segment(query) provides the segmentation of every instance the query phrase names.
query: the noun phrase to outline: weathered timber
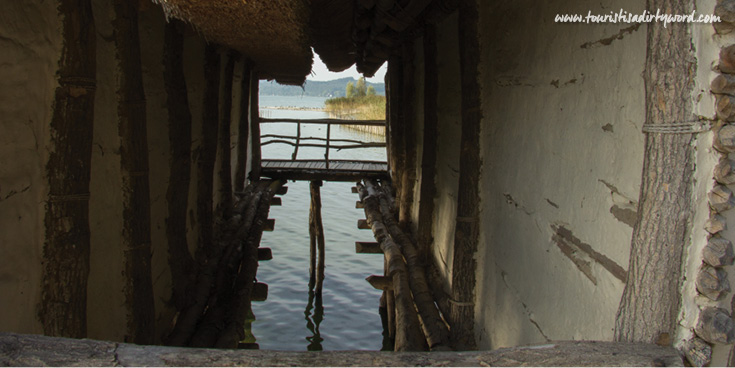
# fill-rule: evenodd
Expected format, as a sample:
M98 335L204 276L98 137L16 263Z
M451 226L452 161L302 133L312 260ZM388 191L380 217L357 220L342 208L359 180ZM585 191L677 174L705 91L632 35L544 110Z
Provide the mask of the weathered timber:
M718 68L722 73L731 74L735 74L735 45L731 45L721 49L719 56L719 63Z
M735 258L733 251L733 246L731 242L724 238L716 236L709 239L707 244L702 251L703 260L710 265L714 267L720 267L730 265L732 265Z
M414 58L413 43L409 41L403 44L403 55L402 59L403 67L403 86L402 90L404 94L402 98L403 118L401 122L403 126L401 137L403 140L402 146L404 150L402 157L404 161L401 167L402 171L399 173L401 182L399 194L399 214L398 218L401 228L408 231L411 220L411 216L414 199L416 176L416 161L417 157L416 130L416 118L414 110L415 101L414 74Z
M690 365L694 367L702 367L707 366L711 363L712 353L712 347L705 341L697 337L692 337L692 338L684 342L680 348L680 350L686 358Z
M413 351L424 350L425 338L419 326L418 318L411 295L408 278L408 269L398 246L391 238L381 216L378 193L372 193L364 186L358 184L358 191L361 199L365 205L364 209L375 238L380 244L386 258L386 275L393 279L396 313L395 351Z
M218 215L224 218L229 218L232 214L233 192L232 188L231 139L232 107L232 98L234 70L236 55L231 50L223 55L226 60L223 74L220 95L219 130L217 152L219 166L218 170L219 186L218 190L219 194L219 203L217 203L217 211Z
M676 134L646 133L643 166L636 223L633 230L627 280L616 318L614 340L622 341L655 342L662 334L675 335L681 300L682 264L683 249L687 249L693 211L692 198L694 159L693 134ZM690 27L684 23L666 27L661 24L650 24L647 28L647 52L644 72L646 115L646 124L658 125L678 121L691 121L695 118L691 104L670 103L662 104L658 101L685 101L690 99L695 85L695 75L680 71L694 67L695 53L691 47L692 41ZM647 2L648 10L665 9L674 12L685 12L689 5L677 1L669 0L654 0Z
M355 186L351 187L351 192L356 194L357 192L358 194L358 190L357 187L353 187Z
M436 27L432 25L427 25L423 40L424 66L424 106L423 143L420 174L421 178L419 192L419 207L417 225L417 247L420 255L426 262L433 242L433 228L434 198L437 192L435 180L436 171L438 129L438 114L437 109L439 105L438 94L438 77L437 54Z
M259 248L263 225L263 221L253 221L247 234L241 233L236 234L238 239L244 239L244 252L240 266L240 270L234 282L234 297L229 306L225 326L219 336L215 346L221 348L234 348L238 346L238 342L244 339L245 321L248 312L251 308L252 295L256 289L261 287L253 283L257 272L258 262L261 258L263 251L271 249L265 248ZM270 200L284 183L279 181L274 181L267 184L266 188L261 192L261 198L257 206L257 219L267 218L270 206ZM263 292L259 289L256 294ZM265 297L267 298L267 284Z
M251 153L251 165L250 180L256 180L260 179L261 161L262 156L261 151L260 141L259 108L259 79L255 70L252 69L250 79L250 121L252 142Z
M716 185L708 194L708 198L710 207L717 212L721 213L735 207L735 198L731 190L727 186L721 185Z
M271 260L273 257L271 248L259 247L257 250L257 257L258 261L264 261Z
M409 275L409 284L414 301L420 317L421 326L430 348L434 349L448 346L449 340L449 331L436 306L426 279L426 271L421 256L409 237L403 232L396 222L391 211L390 202L383 193L378 195L383 221L391 237L397 244L406 262ZM366 186L377 192L375 184L366 179Z
M356 209L360 209L364 208L364 207L361 201L357 200L359 201L356 201L355 206Z
M48 181L48 199L45 216L45 242L43 248L41 299L39 306L39 317L44 334L80 338L87 335L87 284L89 271L90 243L89 214L89 186L91 171L92 141L93 137L96 63L96 33L90 0L60 0L58 4L59 13L62 17L61 30L63 39L62 52L57 75L59 84L55 91L51 123L50 149L46 169Z
M714 15L720 17L720 21L712 23L714 28L718 34L728 34L732 32L735 27L735 1L729 0L718 0L716 5L714 9Z
M714 178L718 183L727 185L731 184L735 184L735 160L731 160L726 157L722 157L716 166L714 172Z
M452 304L449 321L451 327L450 338L455 348L462 350L473 349L476 345L474 338L474 328L475 278L477 263L475 257L478 245L479 227L479 178L481 167L480 147L479 143L482 114L478 76L480 59L478 30L479 22L478 3L473 0L459 0L459 36L460 71L462 88L461 113L462 125L461 129L458 196L453 255L452 290L452 300L459 302Z
M323 282L325 271L325 242L321 211L321 199L320 188L322 185L322 181L310 181L310 194L311 200L309 216L310 252L310 284L316 284L315 294L321 296Z
M700 268L695 281L696 288L701 294L712 300L717 300L719 299L730 291L730 287L726 271L720 268L716 268L705 265Z
M202 126L199 153L197 161L197 199L196 212L197 222L200 228L198 237L197 258L201 267L205 259L212 258L214 252L213 235L214 215L213 217L214 170L216 155L218 130L213 127L218 127L218 102L220 78L220 56L215 45L209 43L205 48L204 76L206 81L202 113Z
M733 96L735 96L735 76L727 74L718 74L718 76L711 82L710 87L711 92L718 94L723 94Z
M288 189L288 187L286 186L282 186L278 188L275 193L277 195L285 195L287 193Z
M730 153L735 152L735 125L726 124L722 126L721 122L720 125L714 129L715 138L713 143L715 148L719 151L725 153Z
M186 80L183 65L183 37L180 30L186 24L176 19L170 19L165 26L163 58L164 70L164 82L167 97L166 104L168 115L168 132L171 155L170 162L169 182L166 194L168 213L166 220L166 235L168 242L168 262L172 277L172 299L177 310L182 310L185 306L187 289L194 281L196 266L188 247L186 222L189 201L188 195L180 195L189 192L191 177L191 159L192 119L189 107Z
M492 351L460 352L405 352L401 353L373 351L330 351L308 352L252 350L196 349L159 346L142 346L92 340L81 340L32 335L0 333L0 364L7 366L71 366L75 365L96 366L292 366L425 366L682 366L683 362L674 348L647 344L582 341L558 342L537 346L509 348Z
M358 219L357 224L358 229L371 229L371 227L368 223L368 220L366 219Z
M304 180L311 181L315 180L336 181L345 181L350 182L359 179L367 177L378 179L386 178L388 174L384 171L355 171L327 169L315 169L291 168L263 168L261 174L262 176L275 179L290 180ZM334 160L329 161L334 163Z
M710 307L706 307L701 310L695 327L695 331L699 337L708 342L713 344L718 343L725 344L729 344L735 341L735 323L727 311L721 308Z
M266 301L268 294L268 285L264 283L256 282L253 286L251 293L251 300L257 302L261 302Z
M275 225L275 219L267 219L264 226L263 231L274 231Z
M378 290L392 290L393 288L392 282L392 278L386 276L372 275L366 278L366 281L374 288Z
M403 63L400 57L396 56L392 56L388 61L388 68L386 76L387 115L386 130L386 142L388 145L388 154L390 173L390 177L395 181L399 194L401 189L401 185L400 176L403 172L405 160L405 152L403 135L403 131L406 123L404 118L403 99Z
M375 242L355 242L356 253L361 254L383 254L382 250L379 243Z
M241 98L239 102L240 106L240 116L238 122L237 137L237 147L236 168L234 180L234 192L241 192L246 185L246 171L248 152L249 129L250 119L250 81L252 70L251 64L249 60L243 60L242 80L240 86L241 94Z
M281 206L282 204L282 199L279 197L275 197L271 199L271 201L270 205L273 206Z
M128 340L138 344L148 344L154 342L154 327L155 317L151 268L150 202L148 166L148 149L145 94L143 88L143 83L138 25L138 3L124 0L113 0L115 18L113 22L116 56L120 72L117 94L118 98L118 125L120 140L120 156L122 180L123 216L122 240L124 249L124 266L125 284L124 288L127 323L126 335Z
M705 230L709 232L709 233L713 235L727 229L727 223L726 218L716 213L712 213L710 217L705 224Z

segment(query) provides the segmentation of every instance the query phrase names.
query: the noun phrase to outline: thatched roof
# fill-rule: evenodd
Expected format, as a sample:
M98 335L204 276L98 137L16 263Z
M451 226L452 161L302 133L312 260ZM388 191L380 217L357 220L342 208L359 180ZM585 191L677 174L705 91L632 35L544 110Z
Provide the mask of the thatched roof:
M264 75L289 84L301 84L311 71L313 56L310 48L311 40L308 34L308 28L311 12L308 0L152 0L162 5L167 16L178 18L191 24L201 32L208 40L224 45L240 52L252 59L256 66Z

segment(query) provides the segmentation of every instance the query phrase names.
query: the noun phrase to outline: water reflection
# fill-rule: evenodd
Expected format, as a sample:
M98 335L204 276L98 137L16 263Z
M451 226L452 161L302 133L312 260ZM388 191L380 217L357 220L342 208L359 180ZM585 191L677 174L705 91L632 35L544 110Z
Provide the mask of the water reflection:
M309 283L308 302L304 314L307 322L306 326L312 335L305 339L310 342L307 346L307 351L322 351L323 349L321 342L325 340L320 335L319 327L324 317L324 311L322 295L322 280L321 278L317 284L314 277L312 277ZM317 286L315 290L315 285Z

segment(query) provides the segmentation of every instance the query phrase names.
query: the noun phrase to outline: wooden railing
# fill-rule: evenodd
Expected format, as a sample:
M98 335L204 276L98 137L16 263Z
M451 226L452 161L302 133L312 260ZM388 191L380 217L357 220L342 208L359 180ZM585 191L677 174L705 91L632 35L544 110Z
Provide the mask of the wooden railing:
M308 147L325 148L325 152L324 157L327 169L329 169L329 155L330 149L335 149L339 150L346 149L371 148L378 147L386 147L386 142L369 142L351 139L333 139L331 136L331 127L334 125L385 126L385 120L352 120L330 119L298 119L276 118L261 118L259 120L261 124L278 123L292 123L297 125L297 132L295 136L285 135L269 134L261 135L260 146L279 143L293 146L292 160L295 161L300 147ZM302 124L327 125L326 138L313 136L303 137L301 131ZM269 139L264 142L263 139Z

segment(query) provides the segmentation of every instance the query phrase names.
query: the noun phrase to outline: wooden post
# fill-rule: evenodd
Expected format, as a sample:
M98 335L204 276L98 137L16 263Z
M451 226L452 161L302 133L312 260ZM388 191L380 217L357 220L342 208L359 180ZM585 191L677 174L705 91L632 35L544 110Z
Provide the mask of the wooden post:
M458 350L470 350L475 348L474 333L475 278L477 263L474 257L478 247L479 225L479 175L481 163L479 140L482 117L480 91L478 79L479 71L478 7L477 0L460 0L459 13L459 44L461 84L462 88L461 109L462 128L460 146L460 166L454 248L453 252L452 295L453 302L450 314L450 340Z
M386 123L386 142L389 142L388 146L389 158L390 176L395 183L397 191L400 192L400 187L401 183L400 176L403 170L405 160L403 156L404 151L403 146L404 141L402 132L404 122L403 115L404 111L402 107L403 89L403 65L400 57L394 56L388 60L388 69L386 77L387 83L387 104L389 107L389 113Z
M219 193L218 214L224 218L230 218L232 211L232 194L231 153L231 140L230 135L231 127L233 79L235 60L234 52L231 51L226 53L225 57L227 61L225 65L224 71L222 88L220 93L221 107L219 122L219 142L218 146L219 166Z
M166 235L168 242L169 265L172 276L172 297L174 304L179 311L183 309L185 305L186 290L194 280L191 270L195 269L193 259L189 251L186 234L187 230L186 225L188 205L188 195L181 195L188 193L191 179L191 163L192 119L189 107L187 88L183 66L183 37L179 29L185 26L183 22L171 18L165 27L164 58L164 82L167 96L168 128L171 156L169 161L170 167L169 182L166 195L168 210L168 216L166 220Z
M204 93L202 126L199 156L197 163L197 182L197 221L200 227L197 256L201 264L204 259L212 257L213 237L213 179L217 145L218 123L218 105L220 78L220 56L215 45L207 44L205 51L205 58L204 73L206 84Z
M89 189L93 135L96 64L96 33L90 0L60 0L58 9L63 20L61 25L63 41L62 51L58 74L59 85L56 89L50 128L55 133L51 135L51 148L46 168L49 194L45 217L45 243L43 249L41 297L39 316L45 335L84 338L87 333L87 285L89 270L90 244L89 213Z
M655 342L663 333L674 337L680 306L680 294L682 279L681 266L683 249L687 249L688 239L687 235L691 225L693 174L695 152L692 144L693 134L677 134L647 133L645 140L643 170L638 209L638 216L633 232L627 280L616 318L615 341ZM676 102L690 100L694 84L694 75L685 71L694 67L695 54L691 47L690 24L669 24L665 29L662 23L647 26L647 54L644 74L646 97L646 124L664 124L689 121L695 118L690 104ZM669 0L650 0L647 9L665 9L672 13L689 12L689 3Z
M406 42L403 46L403 56L402 60L403 70L403 95L402 99L403 117L401 123L403 127L402 132L403 147L404 152L401 156L404 161L401 166L402 172L399 174L401 182L399 194L400 195L399 208L399 223L402 229L409 230L414 197L416 173L416 139L415 132L416 118L414 110L416 94L415 92L414 71L413 61L414 57L413 42Z
M245 186L247 164L249 132L250 110L250 92L251 64L249 60L243 60L243 70L242 74L240 108L240 117L238 127L238 134L236 171L234 181L235 192L242 192Z
M438 128L438 118L437 107L439 103L438 98L438 79L436 35L436 27L432 25L427 25L423 38L424 64L424 123L423 146L421 164L421 185L419 191L419 206L417 232L418 250L424 261L428 260L433 242L433 226L434 198L436 194L436 185L435 181L436 171Z
M297 158L298 150L300 142L301 134L301 122L298 122L297 125L297 130L296 143L294 147L294 151L292 155L292 160L296 160Z
M251 73L250 82L251 82L250 93L250 122L251 128L252 152L250 180L260 180L261 162L260 127L259 116L259 79L255 70L253 69Z
M123 226L122 235L124 247L125 305L127 312L127 338L137 344L151 344L154 340L154 329L155 315L152 285L151 266L150 211L148 163L148 148L146 121L146 105L143 87L138 26L138 3L125 0L113 0L116 18L113 22L117 58L120 71L120 83L118 91L118 125L121 144L120 148L123 200Z
M325 159L326 169L329 169L329 152L330 148L331 130L331 124L328 124L327 127L326 149L325 154Z
M325 242L324 235L321 212L321 197L320 193L321 181L310 181L311 202L309 219L311 260L310 274L312 278L315 277L316 283L315 293L320 297L324 278L325 258Z

